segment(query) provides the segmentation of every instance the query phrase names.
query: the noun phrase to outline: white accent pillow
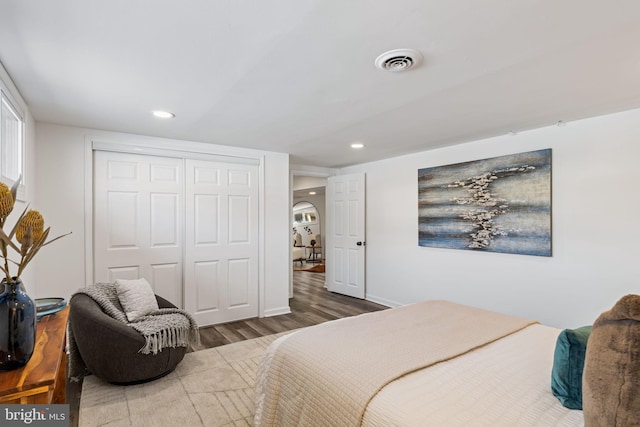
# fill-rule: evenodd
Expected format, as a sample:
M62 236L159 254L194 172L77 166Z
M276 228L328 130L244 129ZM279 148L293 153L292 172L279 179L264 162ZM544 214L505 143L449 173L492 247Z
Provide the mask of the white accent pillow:
M119 279L115 282L117 294L128 320L132 322L142 317L159 308L153 291L149 283L143 278L135 280L121 280Z

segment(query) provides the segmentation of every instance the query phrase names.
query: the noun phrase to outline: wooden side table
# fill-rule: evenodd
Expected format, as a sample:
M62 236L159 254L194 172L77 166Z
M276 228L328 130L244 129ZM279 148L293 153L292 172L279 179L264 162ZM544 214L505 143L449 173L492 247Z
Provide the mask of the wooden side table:
M66 328L69 311L68 306L59 312L41 318L37 323L36 341L33 355L27 364L20 368L5 372L0 372L0 404L55 404L66 403L66 355L65 351L66 341Z
M316 246L306 246L306 249L310 249L311 251L309 255L306 260L308 262L313 263L317 263L322 262L322 259L318 259L319 252L315 252L319 249L322 249L322 247L318 245L314 245Z

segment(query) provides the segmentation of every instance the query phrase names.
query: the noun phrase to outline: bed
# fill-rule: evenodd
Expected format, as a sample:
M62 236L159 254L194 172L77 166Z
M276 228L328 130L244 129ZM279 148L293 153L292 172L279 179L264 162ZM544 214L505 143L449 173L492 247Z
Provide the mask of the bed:
M583 426L583 411L567 409L552 395L550 384L555 344L560 330L525 319L443 301L425 302L339 320L304 329L278 339L270 346L260 364L256 381L256 426L434 426Z

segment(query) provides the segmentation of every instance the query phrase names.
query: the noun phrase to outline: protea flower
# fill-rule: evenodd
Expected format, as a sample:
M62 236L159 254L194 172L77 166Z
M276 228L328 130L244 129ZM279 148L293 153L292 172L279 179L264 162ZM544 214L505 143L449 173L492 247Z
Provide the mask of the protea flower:
M34 241L38 241L42 237L44 230L44 220L41 214L37 211L29 209L21 219L16 228L16 237L24 249L28 248L32 245Z
M10 189L4 184L0 182L0 257L4 262L0 266L0 270L5 276L7 282L19 279L25 268L39 251L43 247L65 236L66 234L47 241L50 228L44 228L44 219L38 211L25 209L10 232L6 233L3 228L7 217L13 210L21 178L20 176ZM10 260L8 252L9 248L21 255L19 262ZM18 266L17 274L13 276L9 271L10 262ZM18 242L19 246L12 240L14 236Z
M11 191L8 186L3 183L0 183L0 219L4 220L12 212L14 205L14 198Z

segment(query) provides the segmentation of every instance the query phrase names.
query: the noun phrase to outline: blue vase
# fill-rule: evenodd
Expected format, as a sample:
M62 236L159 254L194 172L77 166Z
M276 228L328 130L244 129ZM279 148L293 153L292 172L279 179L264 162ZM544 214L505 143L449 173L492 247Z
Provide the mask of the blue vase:
M0 371L8 371L22 367L29 361L34 351L36 336L36 305L26 292L21 280L19 279L8 282L4 278L0 284L0 322Z

